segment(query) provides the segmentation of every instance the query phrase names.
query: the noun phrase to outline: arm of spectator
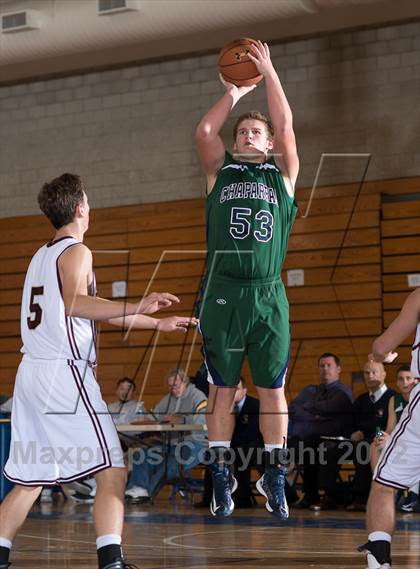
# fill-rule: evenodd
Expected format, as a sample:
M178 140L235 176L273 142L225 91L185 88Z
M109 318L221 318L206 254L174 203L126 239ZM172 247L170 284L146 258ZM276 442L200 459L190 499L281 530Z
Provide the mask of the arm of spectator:
M386 428L386 434L390 434L395 427L397 422L397 419L394 406L395 400L395 396L392 396L389 401L388 406L388 418Z
M347 413L352 414L352 407L351 402L348 397L342 390L337 390L327 398L323 399L314 399L312 403L312 407L317 415L333 415Z

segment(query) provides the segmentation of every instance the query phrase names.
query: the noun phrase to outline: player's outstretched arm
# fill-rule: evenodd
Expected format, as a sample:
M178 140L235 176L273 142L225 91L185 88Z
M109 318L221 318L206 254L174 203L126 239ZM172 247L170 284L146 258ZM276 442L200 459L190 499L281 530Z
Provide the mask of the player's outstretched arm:
M411 334L415 330L417 325L420 320L420 288L416 288L407 298L399 314L384 333L375 340L372 347L372 353L368 356L375 361L389 363L393 361L398 355L394 350L399 346L401 342Z
M58 265L62 289L63 300L65 305L66 315L101 321L109 321L110 319L139 314L151 314L180 301L177 297L169 293L153 293L145 297L138 303L127 303L111 301L99 297L89 296L88 291L88 285L92 280L92 255L90 250L82 244L77 244L70 248L61 255Z
M268 44L258 41L256 46L250 45L251 53L248 54L250 59L255 63L260 73L264 76L266 85L268 107L271 120L273 124L274 130L273 152L281 156L275 158L283 173L284 177L289 179L291 183L287 188L290 195L293 195L295 183L298 175L299 167L299 162L296 145L296 141L293 126L293 119L292 112L279 78L271 60Z
M173 316L161 319L154 318L143 315L136 315L123 318L110 319L109 323L116 326L130 328L148 330L158 330L164 332L181 332L186 333L190 327L195 327L198 323L198 319L191 317L185 317Z
M204 171L208 179L208 191L211 191L215 178L216 174L223 164L225 152L225 147L219 133L230 113L241 97L255 88L255 86L245 87L238 87L232 84L226 82L220 78L226 90L222 98L205 114L196 128L195 139L200 160Z

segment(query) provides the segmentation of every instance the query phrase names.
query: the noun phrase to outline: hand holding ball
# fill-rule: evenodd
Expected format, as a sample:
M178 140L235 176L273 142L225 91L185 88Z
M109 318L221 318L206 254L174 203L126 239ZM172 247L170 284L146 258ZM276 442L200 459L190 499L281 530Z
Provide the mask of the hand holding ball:
M256 40L249 38L241 38L224 46L220 52L218 62L219 71L224 80L239 87L244 86L249 86L257 84L264 77L259 72L254 62L248 56L251 44L257 46Z

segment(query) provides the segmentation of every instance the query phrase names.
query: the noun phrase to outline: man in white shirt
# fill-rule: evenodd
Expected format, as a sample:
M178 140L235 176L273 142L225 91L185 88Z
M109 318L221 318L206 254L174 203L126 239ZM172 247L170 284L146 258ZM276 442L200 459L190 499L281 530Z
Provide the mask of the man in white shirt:
M145 413L143 402L133 398L136 387L135 382L126 376L118 380L116 389L117 401L108 404L108 408L109 412L112 416L115 425L131 423L134 420L141 418Z

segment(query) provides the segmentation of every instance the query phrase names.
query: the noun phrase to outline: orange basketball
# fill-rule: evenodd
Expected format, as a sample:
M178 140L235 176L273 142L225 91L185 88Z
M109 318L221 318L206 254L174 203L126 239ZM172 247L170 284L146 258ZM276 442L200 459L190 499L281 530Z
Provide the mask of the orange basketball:
M220 52L218 62L219 70L224 80L237 86L249 86L258 83L263 77L258 71L257 66L248 58L249 46L253 44L257 45L256 40L249 38L240 38L224 46Z

